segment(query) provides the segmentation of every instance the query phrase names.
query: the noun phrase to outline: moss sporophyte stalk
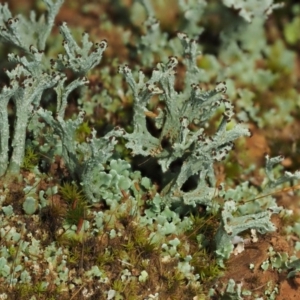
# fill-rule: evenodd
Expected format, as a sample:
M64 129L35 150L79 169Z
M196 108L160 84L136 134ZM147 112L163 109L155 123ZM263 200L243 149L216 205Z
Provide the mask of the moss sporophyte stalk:
M66 9L79 15L83 26L87 25L90 33L84 32L83 27L74 28L74 21L55 23L64 0L42 0L33 4L37 12L14 16L7 4L0 5L0 34L2 63L6 68L1 75L0 110L0 299L207 299L260 299L266 295L272 300L279 293L278 284L264 283L265 289L242 290L243 284L230 278L224 283L222 277L227 271L228 259L247 250L247 243L254 243L275 230L274 215L287 216L289 211L278 205L274 194L298 189L299 185L289 186L300 179L300 171L283 171L284 157L266 155L265 171L251 161L242 161L245 143L251 137L250 126L258 128L270 126L269 110L264 108L274 96L273 109L283 111L282 123L294 122L296 91L293 76L283 66L292 66L294 54L282 44L271 44L272 31L266 21L273 11L283 6L272 1L216 1L175 1L171 8L167 1L136 0L129 4L125 1L75 4ZM296 276L300 266L295 253L277 252L271 247L259 269L251 260L251 271L275 269L286 274L288 278ZM288 227L291 233L299 234L297 219L294 226ZM287 78L285 87L281 85L282 71ZM291 24L286 30L289 38L294 28ZM281 98L287 99L282 109ZM281 53L274 62L274 53Z

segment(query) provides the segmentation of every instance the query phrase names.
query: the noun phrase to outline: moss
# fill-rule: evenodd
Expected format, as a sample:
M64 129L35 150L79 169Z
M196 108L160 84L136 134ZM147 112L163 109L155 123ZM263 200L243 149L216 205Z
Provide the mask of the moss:
M82 122L84 123L80 124L76 131L76 140L80 143L85 142L87 137L91 134L91 129L88 122Z
M37 165L40 158L40 155L35 150L33 147L27 147L25 151L25 154L22 165L22 169L29 171L35 168Z
M68 205L68 209L65 218L66 223L72 225L76 225L77 229L76 233L80 232L83 225L84 220L86 216L87 204L87 202L83 194L83 193L76 184L66 183L60 187L60 193L63 199L64 200L65 200Z

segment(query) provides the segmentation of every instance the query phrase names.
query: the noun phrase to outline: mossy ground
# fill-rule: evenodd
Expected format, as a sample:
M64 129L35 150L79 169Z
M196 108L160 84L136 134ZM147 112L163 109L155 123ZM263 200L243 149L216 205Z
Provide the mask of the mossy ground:
M3 206L12 205L16 216L11 219L10 226L17 226L16 219L25 225L30 238L25 235L21 239L26 240L34 239L40 241L41 247L45 247L54 242L57 248L63 247L68 253L66 265L72 273L72 278L81 278L84 272L94 266L98 266L111 281L106 284L96 284L98 277L91 278L85 282L77 285L71 280L67 281L68 285L73 284L73 288L65 290L51 283L51 279L44 276L41 272L37 272L30 282L8 286L4 281L0 282L0 293L6 293L9 299L30 299L34 296L38 299L84 299L84 289L95 291L88 299L107 299L107 295L104 290L112 289L125 299L143 299L149 295L149 291L159 290L161 296L165 299L191 299L196 296L205 298L208 289L212 283L222 272L214 260L213 249L209 245L199 251L198 243L196 237L200 232L213 237L218 223L217 218L212 216L200 215L194 217L194 226L180 237L181 245L177 250L181 257L162 260L162 249L160 244L151 242L148 237L150 233L148 229L138 225L138 219L135 215L123 214L119 215L115 223L107 222L102 231L94 235L86 234L82 226L83 220L88 220L91 216L86 213L87 210L111 213L106 207L100 204L93 207L88 207L81 191L75 184L64 183L59 189L59 193L49 197L50 204L31 216L25 215L22 207L26 194L21 192L25 185L19 177L14 179L6 186L9 191ZM194 253L191 263L200 275L202 286L192 286L176 267L179 261L186 257L188 253ZM47 180L47 175L36 187L37 193L57 184L58 178L56 173L55 179ZM121 280L121 273L125 268L131 273L133 280L129 282ZM69 235L62 227L66 224L70 226L77 225L76 235ZM23 170L22 175L34 184L34 174ZM18 247L13 246L8 249L13 260L18 254ZM139 282L139 277L143 271L147 271L149 278L144 282ZM37 259L40 271L47 269L48 264ZM120 234L112 239L110 233L113 228ZM43 288L40 282L45 280L50 282L47 288ZM4 236L1 245L9 247ZM124 193L124 202L129 198ZM188 252L184 245L189 245ZM12 278L18 274L10 274ZM171 235L169 241L175 237Z

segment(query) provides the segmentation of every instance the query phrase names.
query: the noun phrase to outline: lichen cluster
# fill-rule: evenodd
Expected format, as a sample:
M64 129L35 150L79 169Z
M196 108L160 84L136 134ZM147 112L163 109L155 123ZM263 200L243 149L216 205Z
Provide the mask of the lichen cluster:
M282 188L300 179L300 171L283 171L280 167L283 156L266 157L264 178L257 189L251 180L253 170L263 174L263 168L247 162L244 172L247 179L236 182L229 175L221 180L217 171L220 166L234 174L240 166L232 166L233 156L241 150L243 138L252 136L247 123L253 122L259 128L292 123L297 95L291 68L295 54L279 42L267 41L266 21L271 13L283 6L269 1L186 1L177 0L172 11L166 1L136 0L129 8L124 1L115 1L115 12L126 11L122 16L123 27L103 12L99 21L103 35L100 42L92 42L96 34L83 32L79 45L76 31L63 22L58 27L53 23L64 1L42 0L45 11L38 20L34 11L28 19L21 15L14 17L6 4L0 6L0 41L9 46L8 67L1 76L0 115L0 299L150 299L239 299L251 295L257 299L262 295L241 289L242 285L231 280L222 288L215 282L226 269L227 258L244 250L245 243L257 241L257 236L277 230L271 218L274 214L289 215L270 193L276 188ZM260 266L264 271L271 267L292 277L300 270L297 256L274 252L270 247L269 258ZM293 33L299 12L295 4L293 21L284 30L290 44L297 43ZM273 99L273 112L280 112L280 118L263 109L266 96ZM263 293L273 300L278 291L277 286L270 284ZM110 43L117 43L114 35L121 34L124 49L110 48ZM171 28L160 15L165 13L172 19L176 28ZM97 5L89 2L81 9L90 13ZM298 234L299 222L288 227L289 233ZM61 34L50 33L53 27ZM283 78L288 78L286 86L282 85Z

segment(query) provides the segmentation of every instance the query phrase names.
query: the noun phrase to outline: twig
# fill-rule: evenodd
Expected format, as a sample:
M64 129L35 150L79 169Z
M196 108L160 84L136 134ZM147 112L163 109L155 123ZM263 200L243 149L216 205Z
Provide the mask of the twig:
M75 296L82 290L85 285L84 283L73 295L70 299L70 300L74 299Z

